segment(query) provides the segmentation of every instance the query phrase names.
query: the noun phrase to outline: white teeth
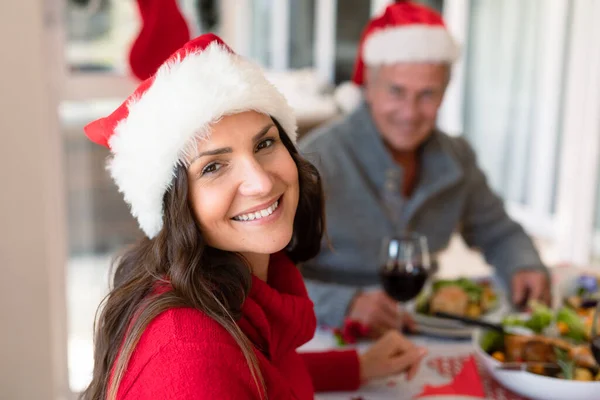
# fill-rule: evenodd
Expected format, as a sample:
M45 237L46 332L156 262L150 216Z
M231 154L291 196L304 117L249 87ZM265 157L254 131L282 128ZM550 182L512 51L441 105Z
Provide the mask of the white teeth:
M278 207L279 201L277 201L265 209L252 213L240 215L233 218L234 220L239 221L246 221L250 220L250 221L263 218L268 216L272 214Z

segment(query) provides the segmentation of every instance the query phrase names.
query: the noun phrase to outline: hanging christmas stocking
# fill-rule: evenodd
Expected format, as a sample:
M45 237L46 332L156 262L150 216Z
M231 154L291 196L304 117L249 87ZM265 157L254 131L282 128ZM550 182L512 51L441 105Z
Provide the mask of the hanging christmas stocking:
M169 56L190 40L190 33L185 19L178 8L177 0L137 0L142 22L142 28L131 49L129 59L131 70L138 79L144 80L151 76Z

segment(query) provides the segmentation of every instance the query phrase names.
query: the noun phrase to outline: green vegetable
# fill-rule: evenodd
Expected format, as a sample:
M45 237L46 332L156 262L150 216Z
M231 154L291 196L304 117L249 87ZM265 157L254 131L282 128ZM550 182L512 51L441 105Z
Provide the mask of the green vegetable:
M538 334L542 333L545 328L551 325L551 324L554 319L553 311L543 304L537 303L532 303L532 313L528 319L524 319L518 316L512 315L505 316L502 322L503 326L510 327L518 326L527 328Z
M523 319L517 316L511 315L509 315L503 318L502 325L505 327L517 326L526 327L526 320Z
M532 309L532 313L530 318L525 322L524 326L539 334L547 327L550 326L554 318L554 314L552 310L546 306L540 303L535 302L531 304Z
M480 343L482 349L487 353L491 353L498 350L502 350L504 343L504 335L497 331L486 331L481 338Z
M565 380L573 380L575 371L575 364L574 360L570 359L567 352L554 346L554 350L557 358L557 363L561 369L562 374Z
M556 322L563 322L569 328L567 333L565 336L574 340L578 342L586 342L586 331L584 323L580 317L575 311L567 307L563 307L558 310L556 317Z

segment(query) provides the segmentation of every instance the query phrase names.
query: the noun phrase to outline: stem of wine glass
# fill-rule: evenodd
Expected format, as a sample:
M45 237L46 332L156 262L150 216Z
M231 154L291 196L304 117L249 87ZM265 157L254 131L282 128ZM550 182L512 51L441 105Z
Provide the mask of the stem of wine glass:
M431 267L431 263L430 256L428 248L427 240L425 236L420 236L419 240L420 242L421 249L422 255L422 260L424 267L428 269Z
M404 242L402 246L403 247L402 256L406 265L412 265L414 260L414 246L412 242Z

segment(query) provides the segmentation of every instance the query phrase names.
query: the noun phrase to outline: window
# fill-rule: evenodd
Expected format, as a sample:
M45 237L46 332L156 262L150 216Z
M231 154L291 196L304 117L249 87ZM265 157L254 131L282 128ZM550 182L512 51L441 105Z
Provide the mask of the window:
M473 0L470 7L469 28L466 58L466 78L464 117L464 134L475 148L480 164L485 171L492 187L525 219L529 218L528 228L536 234L546 232L555 211L555 205L559 143L561 139L561 112L565 74L566 43L568 36L568 7L562 7L564 12L556 12L554 5L542 0L523 2L516 0L497 2Z
M67 0L67 27L66 60L72 72L111 72L124 73L127 69L127 50L140 27L135 1L131 0L120 1L108 0Z
M289 14L290 22L289 68L293 69L312 68L314 64L315 16L315 0L309 0L297 1L291 0Z
M363 30L370 18L371 7L368 1L360 0L346 0L337 2L335 36L336 40L335 45L335 83L338 84L345 81L351 80L361 34Z
M271 23L273 16L271 12L272 8L269 0L251 0L251 13L252 17L251 22L251 31L250 35L251 41L251 46L249 56L251 58L265 67L269 67L271 64L271 50L270 46L271 40Z
M553 2L508 0L503 2L446 0L444 8L448 27L465 39L466 68L458 64L454 71L460 79L451 96L446 95L448 114L444 120L456 132L463 131L474 147L494 189L505 198L509 212L535 236L550 240L555 260L583 265L588 264L594 248L592 234L596 217L598 156L600 148L600 94L597 83L600 79L600 62L598 42L594 40L600 33L595 17L600 10L600 4L573 1ZM600 235L596 234L596 249L600 248Z

